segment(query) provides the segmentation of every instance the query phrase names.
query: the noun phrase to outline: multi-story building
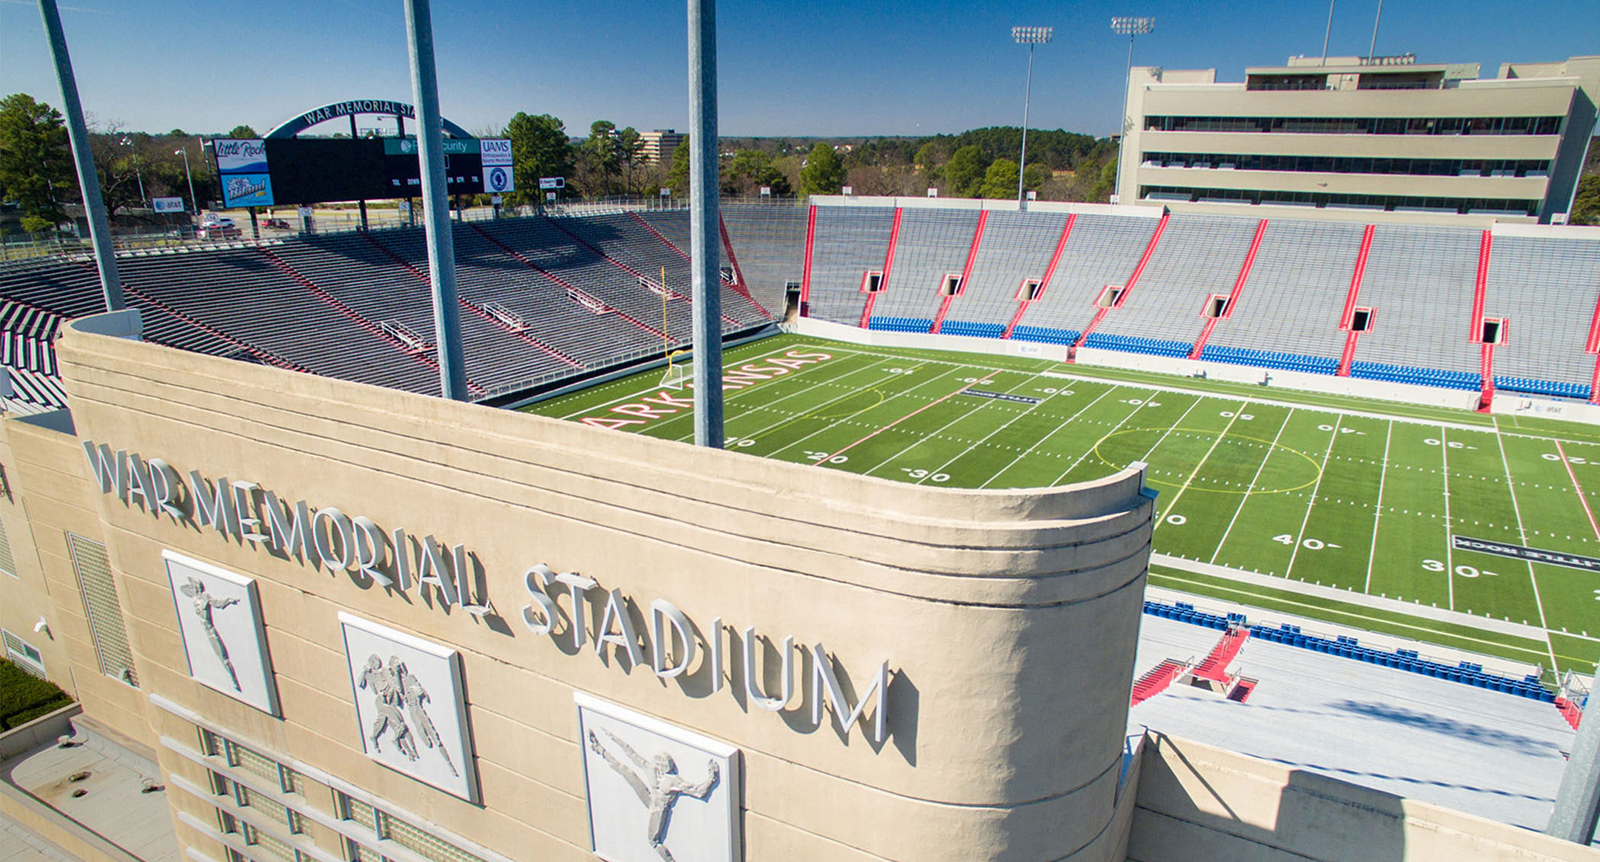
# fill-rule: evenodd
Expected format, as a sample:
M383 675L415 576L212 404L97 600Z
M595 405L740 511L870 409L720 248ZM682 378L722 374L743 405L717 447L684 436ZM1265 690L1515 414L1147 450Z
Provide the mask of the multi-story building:
M1406 54L1398 57L1290 58L1285 66L1247 68L1244 82L1218 83L1215 70L1132 69L1128 90L1125 166L1119 177L1120 200L1188 209L1234 211L1240 205L1295 208L1284 215L1375 220L1463 215L1515 221L1558 221L1569 211L1600 101L1600 57L1577 57L1556 63L1502 64L1497 77L1481 80L1477 64L1422 64Z
M657 129L641 134L641 150L640 161L644 163L670 163L676 148L687 141L687 136L672 129Z

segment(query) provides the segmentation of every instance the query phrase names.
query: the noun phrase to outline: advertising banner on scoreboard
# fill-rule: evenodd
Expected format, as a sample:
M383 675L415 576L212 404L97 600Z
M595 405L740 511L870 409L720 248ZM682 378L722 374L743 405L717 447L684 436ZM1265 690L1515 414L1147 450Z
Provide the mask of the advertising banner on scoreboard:
M508 139L479 139L481 164L485 168L497 166L510 167L513 163L511 143Z
M483 170L483 189L485 193L498 195L516 190L512 168L508 166L486 166Z
M268 167L265 143L260 139L220 139L213 142L218 171L222 173L267 173Z
M224 206L227 208L274 205L271 177L268 173L250 173L248 174L225 174L220 177L223 190Z

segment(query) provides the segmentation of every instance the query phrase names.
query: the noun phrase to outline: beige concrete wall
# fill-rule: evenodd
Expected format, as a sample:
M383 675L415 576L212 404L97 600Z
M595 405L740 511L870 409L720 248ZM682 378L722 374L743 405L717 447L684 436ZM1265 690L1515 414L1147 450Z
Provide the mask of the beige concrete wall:
M1600 859L1600 852L1533 832L1182 739L1151 733L1146 738L1127 858L1130 862L1191 862L1195 860L1237 860L1247 862L1451 862L1469 858L1547 862Z
M0 621L41 650L51 679L80 700L86 713L144 745L153 743L140 690L102 673L67 541L68 532L96 541L106 541L96 498L91 493L84 454L64 412L41 417L9 418L0 423L0 461L5 462L12 487L12 501L0 501L20 574L16 581L0 575ZM42 614L48 620L50 635L32 633L32 626ZM116 579L118 589L126 604L123 581Z
M207 357L124 340L68 332L58 349L80 437L171 462L179 472L254 481L279 494L467 546L480 562L494 610L485 622L398 596L97 495L96 504L126 589L124 599L145 688L215 722L262 753L290 755L513 858L582 859L588 845L573 693L581 690L727 741L743 749L746 859L1056 860L1095 845L1084 859L1110 858L1102 837L1111 821L1149 541L1151 507L1136 472L1074 488L1005 493L924 488L744 456ZM534 636L520 622L523 570L537 562L587 575L640 604L668 598L703 628L716 616L773 641L823 642L860 689L879 662L890 662L889 738L883 746L812 723L809 685L779 715L752 708L733 685L713 694L705 666L671 682L556 638ZM461 650L484 805L475 807L375 764L361 750L336 614L344 609ZM160 553L166 547L257 578L284 718L266 715L189 680ZM730 663L740 654L737 634L727 640Z

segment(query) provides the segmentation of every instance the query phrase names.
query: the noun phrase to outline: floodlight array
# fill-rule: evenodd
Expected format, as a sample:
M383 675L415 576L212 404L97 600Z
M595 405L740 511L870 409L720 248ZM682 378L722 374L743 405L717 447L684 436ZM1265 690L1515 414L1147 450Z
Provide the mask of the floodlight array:
M1111 21L1111 29L1119 35L1144 35L1153 31L1154 17L1113 17Z
M1043 26L1014 26L1012 30L1012 36L1017 44L1041 44L1051 42L1053 35L1053 27Z

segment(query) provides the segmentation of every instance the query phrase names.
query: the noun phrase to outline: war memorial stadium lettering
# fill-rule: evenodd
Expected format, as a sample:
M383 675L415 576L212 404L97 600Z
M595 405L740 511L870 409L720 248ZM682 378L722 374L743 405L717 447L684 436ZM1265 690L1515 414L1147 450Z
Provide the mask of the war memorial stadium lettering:
M162 515L277 553L333 575L343 570L356 582L366 578L388 591L405 593L415 589L424 602L443 611L457 605L476 618L496 613L484 586L475 590L471 553L461 544L446 546L429 534L419 540L400 527L387 531L366 516L351 516L334 507L311 508L304 499L291 504L254 482L223 477L214 482L191 470L186 483L168 462L85 440L82 444L98 490L159 519ZM778 691L766 692L754 626L739 630L715 617L708 631L699 628L673 603L660 597L649 602L646 625L637 626L621 589L603 589L596 579L574 572L560 572L540 561L522 572L528 600L518 613L530 633L566 643L562 651L574 655L589 642L598 655L611 648L628 658L628 669L647 667L664 681L696 670L696 658L708 669L712 694L725 688L730 644L737 644L743 696L754 706L776 713L787 708L798 692L809 701L812 722L820 727L825 703L843 735L858 721L873 744L887 739L888 661L872 669L870 680L853 684L858 696L852 700L823 643L798 646L792 634L781 641ZM796 684L797 651L811 658L809 678ZM600 611L599 623L590 628L594 609Z
M315 125L332 118L354 114L380 114L402 116L414 119L415 114L413 106L404 103L382 100L356 100L332 104L302 115L302 120L309 125Z

